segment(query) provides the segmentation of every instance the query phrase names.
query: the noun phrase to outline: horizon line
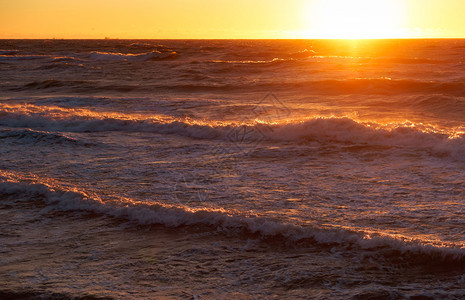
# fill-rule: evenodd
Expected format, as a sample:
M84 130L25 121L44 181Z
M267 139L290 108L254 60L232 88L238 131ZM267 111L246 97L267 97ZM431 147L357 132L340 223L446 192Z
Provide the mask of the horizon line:
M400 37L378 38L323 38L319 37L299 38L111 38L107 37L101 38L59 38L53 37L51 38L0 38L0 40L349 40L413 40L452 40L465 39L465 37Z

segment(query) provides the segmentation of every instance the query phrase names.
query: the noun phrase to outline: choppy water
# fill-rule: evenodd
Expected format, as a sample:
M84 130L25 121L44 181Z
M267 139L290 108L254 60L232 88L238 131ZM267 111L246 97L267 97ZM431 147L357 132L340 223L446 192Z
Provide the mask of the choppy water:
M284 298L425 299L465 297L465 70L465 40L315 41L122 41L4 40L0 42L0 284L0 296L33 297L183 298L224 299Z

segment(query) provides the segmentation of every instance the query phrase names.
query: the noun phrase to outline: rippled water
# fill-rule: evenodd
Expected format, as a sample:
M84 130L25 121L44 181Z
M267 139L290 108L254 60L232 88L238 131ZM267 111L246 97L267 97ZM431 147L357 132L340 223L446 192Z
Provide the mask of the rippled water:
M463 214L465 206L465 113L464 40L312 41L250 41L2 40L0 44L0 229L0 296L147 298L324 298L385 299L465 297L465 234Z

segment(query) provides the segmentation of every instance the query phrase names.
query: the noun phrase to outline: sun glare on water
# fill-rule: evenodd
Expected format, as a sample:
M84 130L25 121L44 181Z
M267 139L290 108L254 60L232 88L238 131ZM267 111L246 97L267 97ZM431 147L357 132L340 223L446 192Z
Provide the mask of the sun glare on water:
M308 34L316 38L347 39L393 38L402 36L400 29L404 8L400 0L317 0L310 3L308 15Z

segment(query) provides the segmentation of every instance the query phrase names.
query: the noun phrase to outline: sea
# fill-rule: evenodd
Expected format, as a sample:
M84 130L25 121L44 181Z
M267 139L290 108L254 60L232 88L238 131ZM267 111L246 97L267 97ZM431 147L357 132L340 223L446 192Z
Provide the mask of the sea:
M354 40L0 40L0 299L465 299L465 39Z

